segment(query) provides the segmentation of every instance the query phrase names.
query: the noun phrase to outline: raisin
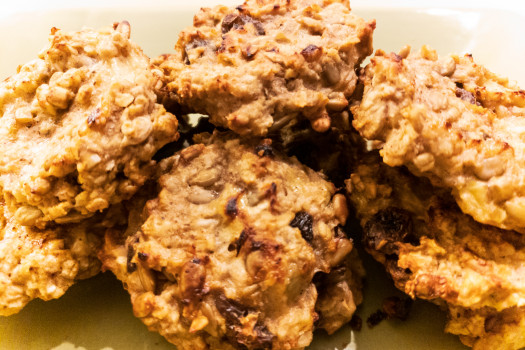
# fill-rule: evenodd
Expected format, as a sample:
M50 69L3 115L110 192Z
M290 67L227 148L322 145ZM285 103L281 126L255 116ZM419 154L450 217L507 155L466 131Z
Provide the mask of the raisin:
M314 239L313 230L313 219L311 215L304 211L300 211L295 215L294 219L290 222L290 226L297 228L301 231L301 235L306 241L310 243Z
M225 209L226 215L227 215L231 218L233 218L238 215L237 202L237 197L236 197L229 199L226 205L226 211Z
M272 141L268 139L264 139L260 144L255 147L255 153L261 157L268 156L270 157L274 155L274 153L272 145Z
M378 250L383 253L388 255L396 253L397 249L396 242L403 242L407 237L411 237L412 231L412 222L410 214L404 210L391 207L380 211L371 218L366 224L364 228L364 241L367 246L374 250Z
M131 261L135 253L134 249L132 245L128 245L127 256L127 265L126 265L128 274L129 273L132 273L136 271L137 269L137 265Z
M321 57L322 53L322 48L312 44L311 44L301 51L302 56L304 57L307 62L310 62L318 60Z

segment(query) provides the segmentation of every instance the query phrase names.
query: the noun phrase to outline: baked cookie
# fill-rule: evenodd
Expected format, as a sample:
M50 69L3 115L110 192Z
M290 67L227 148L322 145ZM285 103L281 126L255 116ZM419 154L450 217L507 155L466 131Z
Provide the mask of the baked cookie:
M142 209L140 199L131 211L129 227L125 233L109 229L101 257L105 268L114 272L130 293L134 312L151 330L157 331L180 349L301 349L310 344L315 324L331 333L350 319L362 297L360 289L364 271L356 254L349 254L354 247L341 228L348 215L345 196L335 193L334 186L293 158L282 157L273 147L270 140L239 140L228 134L199 135L198 143L161 162L160 193Z
M476 349L519 349L525 346L525 280L523 276L525 269L525 236L515 231L508 231L474 221L470 216L463 213L447 190L433 187L427 178L417 178L404 168L393 168L381 162L380 156L374 153L363 157L362 161L347 183L347 188L363 227L365 248L380 262L384 265L398 288L412 297L429 300L447 309L449 318L446 331L460 336L462 342Z
M177 138L177 119L156 102L154 86L158 81L149 66L149 60L137 45L129 41L130 27L126 21L112 27L98 31L88 29L69 33L52 28L49 45L39 54L39 58L19 67L17 73L0 84L0 186L3 190L7 203L19 224L43 227L50 221L61 224L78 221L106 208L111 204L130 198L149 176L153 165L152 157L159 148Z
M101 264L97 257L98 252L102 244L101 234L106 230L102 225L103 221L97 222L90 220L80 224L70 224L42 230L18 225L4 203L0 203L0 268L0 315L7 316L18 312L31 300L37 298L47 300L59 298L77 279L83 279L93 276L99 272Z
M347 0L249 0L235 8L220 6L203 9L195 16L193 26L182 31L175 47L175 54L159 56L154 61L164 72L164 86L161 92L167 101L174 101L194 112L208 114L215 125L229 128L239 134L265 135L270 131L279 130L292 120L307 118L315 131L324 132L330 128L331 120L328 112L341 111L348 105L348 99L353 92L357 81L355 70L366 57L372 53L372 35L376 21L367 22L352 13Z
M525 92L511 82L492 73L474 62L471 56L460 57L453 55L441 58L431 49L423 47L419 53L408 54L409 50L405 49L399 54L388 54L378 51L364 71L362 78L365 84L363 100L359 106L354 108L354 126L365 138L383 142L381 154L385 163L392 166L406 165L415 175L428 177L435 186L451 188L460 208L479 222L525 233L525 144L522 139L525 128Z

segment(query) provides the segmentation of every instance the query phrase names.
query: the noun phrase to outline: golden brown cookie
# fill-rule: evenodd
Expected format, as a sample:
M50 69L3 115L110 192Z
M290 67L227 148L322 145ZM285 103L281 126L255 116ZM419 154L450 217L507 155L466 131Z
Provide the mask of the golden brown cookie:
M363 227L365 248L380 262L384 264L397 287L412 297L429 300L447 309L449 318L446 331L460 336L462 342L476 349L519 349L525 346L525 241L525 236L515 231L508 231L474 221L470 216L463 213L447 190L433 187L428 179L416 177L404 168L393 168L383 163L378 155L374 153L364 156L360 164L347 182L347 188Z
M15 219L22 224L43 227L50 221L61 224L80 220L132 196L150 175L154 163L151 159L155 152L165 144L177 138L177 119L156 102L154 86L158 81L149 67L149 60L138 46L129 40L130 28L126 21L111 28L95 31L90 29L69 33L53 28L49 45L42 50L38 58L18 68L17 73L0 84L0 183L10 209L15 212Z
M368 22L353 14L347 0L249 0L235 8L220 6L203 9L195 16L193 26L183 30L175 47L175 54L159 56L154 62L163 70L165 86L162 90L167 100L174 101L192 111L210 115L212 123L232 130L240 134L265 135L270 131L278 130L293 120L307 118L315 131L324 132L330 128L331 120L329 113L343 110L348 104L347 100L354 91L357 79L355 70L365 58L372 53L372 33L375 27L375 21Z
M5 316L17 313L31 300L37 298L47 300L59 298L76 280L91 277L99 272L101 264L97 257L98 251L101 247L102 242L101 235L105 230L101 221L88 220L80 224L63 225L55 228L48 228L43 230L22 226L18 224L3 202L0 206L0 315Z
M471 56L460 57L453 55L439 58L435 51L423 46L420 52L409 54L407 48L399 54L389 54L379 51L364 70L363 78L365 86L363 100L359 107L354 108L354 126L365 138L382 142L381 156L389 166L406 165L415 175L428 177L434 185L451 188L461 209L479 222L525 233L525 145L523 137L525 128L525 92L509 81L492 73L474 62Z
M160 333L180 349L229 349L244 348L301 349L311 343L315 322L331 333L350 319L362 297L360 289L363 271L357 256L351 253L353 246L339 226L345 222L348 214L345 197L336 193L333 185L294 159L282 156L273 148L270 140L238 140L229 133L199 136L198 143L161 162L160 193L143 208L139 200L131 213L132 222L124 234L115 230L109 230L101 257L106 268L114 272L130 293L134 312L150 329ZM328 288L316 287L314 274L318 283ZM339 304L337 309L330 308L335 303Z

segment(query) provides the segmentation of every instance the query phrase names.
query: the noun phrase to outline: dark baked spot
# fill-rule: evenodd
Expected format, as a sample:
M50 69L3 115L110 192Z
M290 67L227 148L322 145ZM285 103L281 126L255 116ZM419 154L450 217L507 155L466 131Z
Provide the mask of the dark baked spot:
M205 287L206 272L205 268L201 263L201 259L195 258L185 264L181 275L180 284L183 300L182 300L185 304L189 304L199 299L205 292Z
M232 30L242 29L248 23L252 23L256 31L257 35L265 35L265 31L263 26L261 22L247 15L243 14L236 14L232 13L225 16L222 22L221 26L221 30L223 34L225 34ZM242 12L241 10L238 11Z
M380 211L371 218L364 226L364 235L363 239L366 247L378 251L388 255L397 253L396 242L404 242L406 238L412 234L412 220L410 214L404 210L391 207Z
M231 13L227 15L226 15L223 20L221 26L221 32L224 34L230 31L236 24L240 23L240 15L232 13Z
M275 337L262 322L258 321L255 326L254 328L256 335L256 339L254 343L255 347L258 349L268 349L272 347L272 342Z
M237 197L233 197L235 198L232 198L227 202L225 211L227 216L228 215L230 218L234 218L238 214L237 201Z
M249 60L253 59L258 51L258 49L250 44L242 49L242 53L244 57L248 60Z
M236 255L238 256L240 251L242 247L245 243L248 237L248 234L246 230L243 230L240 235L238 239L233 244L235 248L234 248L236 251Z
M246 317L250 313L254 311L235 300L227 298L223 293L217 293L215 297L215 306L226 322L226 329L227 339L235 346L242 349L246 348L255 349L268 349L272 347L272 342L275 337L259 319L253 327L253 332L243 332L243 326L241 322L242 318Z
M485 319L484 326L485 332L490 333L500 333L502 328L502 320L496 315L491 315Z
M313 217L305 211L301 211L295 214L294 219L290 222L290 226L297 228L301 231L301 235L307 242L311 243L314 237L313 234Z
M148 259L149 255L146 253L140 252L139 251L137 255L138 257L141 261L146 261Z
M481 105L477 100L475 96L470 92L464 89L462 83L456 83L456 89L455 93L457 97L471 104L478 105L476 106L481 106Z
M304 57L307 62L310 62L318 60L322 55L322 48L312 44L311 44L301 51L302 56Z
M204 39L203 39L199 36L195 36L189 43L184 46L183 58L184 62L186 65L190 65L191 63L188 57L188 53L189 51L199 47L204 47L209 46L210 42Z
M272 146L272 141L269 139L264 139L262 142L255 147L255 153L261 157L268 156L270 157L274 155L273 147Z
M134 249L132 245L128 245L127 254L127 265L126 263L127 271L128 273L132 273L136 271L137 270L137 266L135 262L134 264L132 261L132 259L135 253Z
M248 313L248 312L245 306L234 300L228 299L224 294L220 293L215 296L215 304L217 309L220 313L225 319L227 324L234 324L238 323L240 318L245 317Z

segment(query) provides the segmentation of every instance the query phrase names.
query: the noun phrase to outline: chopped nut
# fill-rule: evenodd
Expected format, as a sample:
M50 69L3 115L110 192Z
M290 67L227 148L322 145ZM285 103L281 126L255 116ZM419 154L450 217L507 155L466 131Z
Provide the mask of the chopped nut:
M323 115L319 118L315 119L312 123L312 127L315 131L320 132L327 132L331 125L331 120L329 116L327 115Z
M207 317L203 315L200 315L192 321L189 331L190 333L194 333L205 328L209 323L209 321Z
M127 121L122 124L121 129L123 134L126 135L130 143L135 145L141 143L147 139L152 132L153 126L149 116L145 116L143 117L137 117L131 121Z
M126 93L122 93L124 94L118 94L115 99L115 103L119 106L123 108L124 108L130 105L134 100L134 96L132 94Z
M60 109L65 109L68 107L69 103L75 96L71 91L62 87L56 86L52 86L49 90L46 99L50 104Z
M43 216L43 214L38 208L30 206L21 206L16 210L15 215L15 219L23 225L25 225L30 226L35 225L36 221Z
M200 171L195 175L189 179L189 184L191 185L195 185L203 187L208 187L212 185L218 181L220 176L220 173L217 168L211 168L209 169L205 169Z
M215 199L216 195L213 191L210 191L198 186L192 186L190 192L187 197L188 201L195 204L205 204L210 202Z
M345 224L349 213L347 205L346 198L343 194L338 193L332 199L334 207L335 215L339 222L343 225Z
M341 79L339 70L338 69L333 63L329 63L325 65L324 70L324 75L326 79L329 84L333 85L337 84L340 80Z

